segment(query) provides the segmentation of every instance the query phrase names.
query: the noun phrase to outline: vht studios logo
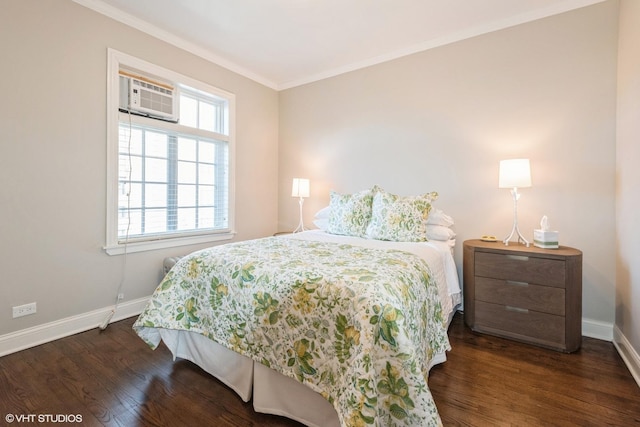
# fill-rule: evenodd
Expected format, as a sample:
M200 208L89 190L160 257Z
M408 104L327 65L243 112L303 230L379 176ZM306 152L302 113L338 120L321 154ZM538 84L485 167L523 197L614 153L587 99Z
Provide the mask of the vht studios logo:
M8 414L4 416L7 423L21 423L26 422L31 423L35 422L42 423L82 423L82 414Z

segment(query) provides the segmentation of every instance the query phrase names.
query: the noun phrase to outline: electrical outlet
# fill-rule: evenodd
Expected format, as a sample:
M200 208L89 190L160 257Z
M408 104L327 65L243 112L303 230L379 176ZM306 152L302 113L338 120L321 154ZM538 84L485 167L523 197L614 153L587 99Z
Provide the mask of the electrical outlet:
M119 293L117 296L118 301L124 300L124 295L123 293Z
M13 309L13 318L15 318L29 315L34 314L37 312L36 302L32 302L34 303L31 303L19 306L14 306Z

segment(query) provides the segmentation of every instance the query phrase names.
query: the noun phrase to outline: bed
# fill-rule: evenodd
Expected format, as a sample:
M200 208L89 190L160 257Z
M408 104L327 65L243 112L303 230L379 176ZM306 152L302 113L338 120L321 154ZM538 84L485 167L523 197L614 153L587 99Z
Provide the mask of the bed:
M160 284L134 326L135 331L153 349L163 341L174 356L192 361L230 387L245 401L252 400L256 411L285 416L311 426L400 425L442 425L426 381L431 367L446 360L446 351L450 350L446 330L460 298L459 282L452 254L452 241L384 241L365 236L337 234L320 229L217 246L193 253L180 259Z

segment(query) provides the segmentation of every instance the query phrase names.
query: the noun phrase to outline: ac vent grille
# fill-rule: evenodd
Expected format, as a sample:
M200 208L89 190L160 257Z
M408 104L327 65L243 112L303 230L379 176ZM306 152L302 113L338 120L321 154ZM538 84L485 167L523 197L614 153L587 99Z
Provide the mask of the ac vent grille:
M159 111L169 115L173 115L173 102L172 91L142 82L141 82L140 95L140 107L155 111ZM168 96L162 94L168 92ZM152 89L150 90L144 90L146 89Z
M120 110L178 123L178 107L179 109L177 89L168 84L160 83L156 84L147 78L138 78L121 71L120 80Z

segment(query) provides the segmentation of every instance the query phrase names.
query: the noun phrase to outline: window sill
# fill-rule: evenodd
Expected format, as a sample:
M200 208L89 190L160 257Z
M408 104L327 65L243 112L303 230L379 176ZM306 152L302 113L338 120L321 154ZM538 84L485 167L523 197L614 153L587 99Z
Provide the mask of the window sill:
M104 249L108 255L121 255L125 253L131 253L148 251L183 246L230 240L235 236L235 232L231 231L225 233L178 237L154 240L130 242L126 244L116 244L105 246Z

